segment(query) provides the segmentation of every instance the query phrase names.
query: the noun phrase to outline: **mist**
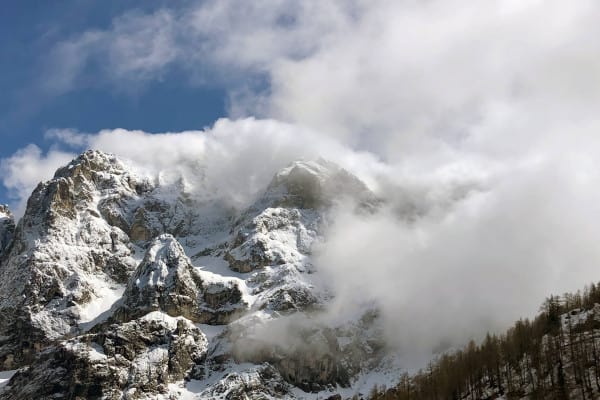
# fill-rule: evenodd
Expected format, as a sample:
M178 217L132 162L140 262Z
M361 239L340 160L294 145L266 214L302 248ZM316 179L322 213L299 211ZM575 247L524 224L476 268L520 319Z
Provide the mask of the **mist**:
M433 207L420 216L408 219L391 205L372 215L357 215L346 209L339 210L327 234L327 242L318 252L317 264L333 286L336 297L332 307L335 315L355 313L365 303L371 301L380 309L387 339L405 358L408 365L423 366L434 353L464 345L470 339L481 340L486 332L499 333L505 331L517 318L535 316L545 297L566 291L574 291L597 279L597 268L600 252L594 243L600 232L596 220L600 217L599 192L588 192L586 185L576 181L570 174L553 166L538 167L517 173L483 190L476 190L460 200L442 199L442 208Z

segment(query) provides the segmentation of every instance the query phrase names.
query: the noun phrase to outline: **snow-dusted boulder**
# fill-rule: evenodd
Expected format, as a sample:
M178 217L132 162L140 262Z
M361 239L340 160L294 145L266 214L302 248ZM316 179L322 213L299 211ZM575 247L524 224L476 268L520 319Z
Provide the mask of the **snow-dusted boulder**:
M296 398L291 391L290 385L285 382L276 369L267 363L258 366L248 367L231 371L226 370L222 373L222 377L215 379L215 382L197 394L197 399L294 399Z
M314 269L311 256L313 246L323 240L323 233L331 207L340 202L348 202L363 210L371 210L378 206L379 200L358 178L333 163L320 159L315 161L298 161L283 169L276 174L262 196L244 211L234 224L232 240L227 243L223 256L233 271L244 273L254 273L249 279L258 286L255 290L262 308L282 312L316 309L320 308L324 294L317 291L308 276Z
M174 318L160 312L152 312L140 318L121 325L115 324L100 333L83 335L70 340L63 341L42 351L31 366L18 371L0 394L0 398L21 399L45 398L126 399L153 399L169 393L169 383L180 381L187 377L195 365L200 364L206 356L207 340L204 334L189 321L182 317Z
M225 323L236 314L244 310L245 306L241 299L241 293L235 284L209 284L202 281L201 274L192 265L181 246L174 237L169 234L163 234L155 239L151 244L144 258L130 279L123 297L123 304L115 313L115 320L126 321L151 311L161 310L172 316L183 316L193 321L201 323Z

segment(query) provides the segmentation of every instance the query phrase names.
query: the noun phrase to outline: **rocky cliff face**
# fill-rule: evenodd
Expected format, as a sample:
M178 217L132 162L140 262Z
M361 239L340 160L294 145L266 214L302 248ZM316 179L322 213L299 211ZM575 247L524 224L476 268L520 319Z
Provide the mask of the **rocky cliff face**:
M96 152L88 152L57 172L52 180L38 185L28 202L26 211L14 231L13 242L3 259L0 271L0 315L3 322L0 326L0 363L8 370L33 361L34 354L54 340L80 333L79 324L94 317L95 303L106 301L106 295L118 290L126 281L136 264L129 238L124 232L109 225L98 212L98 204L101 199L112 196L131 198L138 196L138 182L115 157Z
M0 205L0 260L11 241L13 236L15 227L14 218L7 205Z
M8 210L0 208L0 366L4 371L22 367L0 393L0 398L62 397L71 398L224 398L310 398L310 393L351 385L356 374L377 364L382 357L382 338L374 327L375 319L332 325L318 316L334 294L329 293L312 261L312 247L322 241L330 210L340 201L352 201L360 211L378 207L378 200L360 180L328 161L297 162L278 172L261 196L242 210L227 209L217 195L189 193L183 181L165 184L155 179L142 178L113 156L90 150L56 172L53 179L38 186L30 197L25 214L15 228Z

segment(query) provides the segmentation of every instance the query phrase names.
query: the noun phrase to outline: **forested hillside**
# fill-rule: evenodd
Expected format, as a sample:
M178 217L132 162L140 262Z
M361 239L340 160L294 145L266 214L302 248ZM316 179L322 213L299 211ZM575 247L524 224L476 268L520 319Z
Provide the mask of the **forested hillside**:
M472 341L462 350L440 356L429 364L427 368L412 376L406 374L402 376L399 385L393 388L373 388L370 397L374 399L400 399L405 400L434 399L596 399L600 397L600 284L590 284L584 290L559 296L552 295L543 302L538 316L534 320L520 319L502 335L488 334L481 344Z

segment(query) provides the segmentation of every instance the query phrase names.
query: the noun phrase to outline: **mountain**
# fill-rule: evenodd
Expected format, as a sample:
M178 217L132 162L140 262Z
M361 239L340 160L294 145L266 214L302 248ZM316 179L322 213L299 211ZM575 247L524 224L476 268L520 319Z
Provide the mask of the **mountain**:
M54 398L125 399L186 398L213 399L262 398L326 398L340 392L348 397L363 390L364 374L376 374L386 361L386 350L375 307L363 309L350 321L329 321L324 311L335 295L314 264L313 251L323 240L336 204L353 204L357 213L372 213L382 203L363 182L335 164L325 160L297 161L280 170L252 202L236 209L205 183L199 170L193 191L184 178L170 182L140 174L112 155L88 150L33 191L22 218L15 224L7 207L0 208L0 368L15 375L0 390L0 399Z

